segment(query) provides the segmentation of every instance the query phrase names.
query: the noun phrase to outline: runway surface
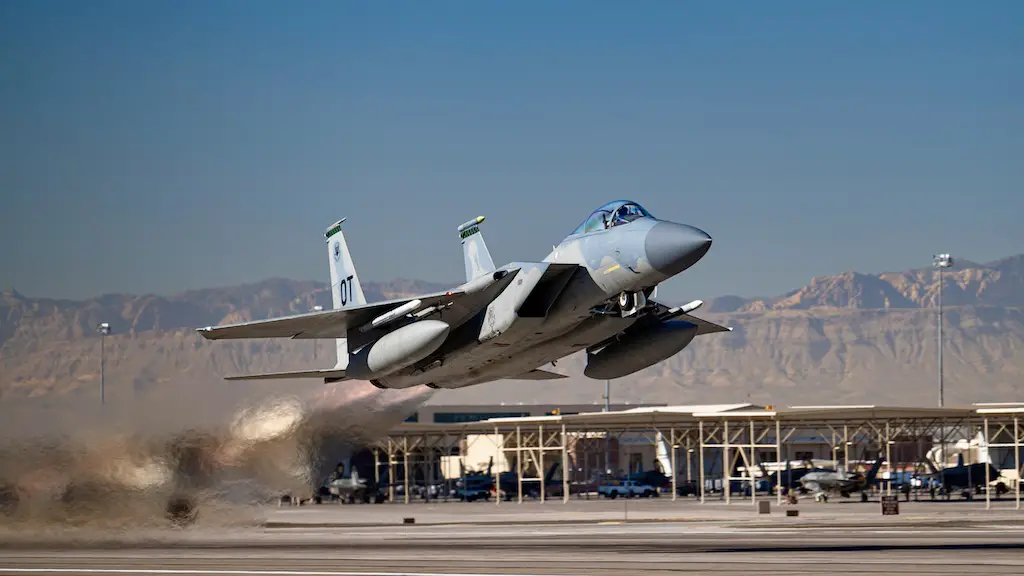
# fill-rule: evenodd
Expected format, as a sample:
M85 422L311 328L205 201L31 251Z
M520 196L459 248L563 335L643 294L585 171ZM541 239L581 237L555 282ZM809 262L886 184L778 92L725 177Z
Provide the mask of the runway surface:
M624 513L622 503L570 502L497 507L493 504L331 506L266 511L267 527L198 527L184 530L126 531L115 533L51 531L43 535L1 533L0 574L187 574L200 575L269 574L295 576L478 574L537 575L702 573L725 574L771 573L776 574L961 574L982 571L988 574L1024 574L1024 512L1010 509L987 511L975 504L902 504L900 516L881 516L877 504L799 506L801 517L788 518L778 509L760 516L748 507L640 502L631 503L631 519L591 518ZM416 518L416 524L401 524L405 517Z

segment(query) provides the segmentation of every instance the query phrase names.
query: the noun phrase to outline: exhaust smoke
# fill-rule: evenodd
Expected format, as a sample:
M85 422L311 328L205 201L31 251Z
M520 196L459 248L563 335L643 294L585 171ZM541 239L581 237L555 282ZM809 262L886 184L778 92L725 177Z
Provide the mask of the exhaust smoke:
M218 525L256 522L260 505L273 503L284 494L307 498L340 460L347 458L354 449L374 441L412 414L434 392L422 387L404 390L382 390L365 381L349 381L315 387L299 394L275 394L248 401L245 387L232 389L235 402L222 402L218 410L193 408L192 397L176 408L163 398L85 414L80 406L48 409L0 405L0 540L7 531L24 535L24 530L81 528L123 530L136 527L166 527L176 525Z

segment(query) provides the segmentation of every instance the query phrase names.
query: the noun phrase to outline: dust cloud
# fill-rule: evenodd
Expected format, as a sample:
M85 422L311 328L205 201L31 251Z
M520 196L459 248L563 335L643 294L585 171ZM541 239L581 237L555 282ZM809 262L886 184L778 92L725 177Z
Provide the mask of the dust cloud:
M385 434L430 397L430 389L379 390L367 382L354 381L304 387L300 392L255 394L243 387L225 388L230 394L181 395L90 407L72 403L39 407L26 402L0 404L0 537L15 532L78 529L123 531L147 527L250 525L258 521L260 506L276 503L285 493L307 498L318 483L356 448Z

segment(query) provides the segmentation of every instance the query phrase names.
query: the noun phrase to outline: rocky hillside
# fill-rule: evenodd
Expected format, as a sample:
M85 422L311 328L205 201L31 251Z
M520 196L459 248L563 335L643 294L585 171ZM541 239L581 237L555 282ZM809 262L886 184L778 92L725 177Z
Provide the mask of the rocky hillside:
M937 401L937 338L935 310L862 310L820 309L733 314L703 314L707 319L735 327L733 333L701 337L674 358L612 383L612 401L686 403L747 402L782 405L817 404L863 404L934 405ZM1024 308L960 307L945 310L944 353L945 400L947 404L992 401L1016 401L1024 397ZM559 362L555 368L572 379L555 383L495 383L451 393L441 392L434 401L454 401L470 403L516 402L526 398L555 398L560 401L601 403L605 384L580 376L586 359L581 354Z
M852 271L837 275L812 278L808 285L779 297L746 300L732 295L717 299L711 304L717 312L761 312L769 310L808 310L818 308L875 309L892 309L933 307L937 305L939 288L939 271L933 267L902 272L892 272L875 275L858 273ZM1024 306L1024 254L985 264L978 264L967 261L956 261L953 267L943 271L942 295L944 306L971 305L1015 307Z
M778 297L746 299L729 295L709 301L700 315L735 328L733 333L701 337L675 358L613 383L612 401L692 403L742 401L776 404L837 403L884 403L933 405L936 400L936 320L934 307L938 291L938 273L931 268L894 273L872 274L849 273L812 279L807 286ZM92 399L98 396L100 342L94 326L109 321L115 333L106 339L106 379L108 399L192 395L200 402L228 386L304 386L309 383L224 383L222 375L333 365L334 354L332 342L256 341L208 342L194 334L194 327L308 311L315 305L330 306L324 283L272 279L256 284L192 291L172 296L108 295L85 301L38 300L12 292L0 294L0 386L5 402L26 398ZM1024 400L1024 278L1024 255L985 264L962 262L944 274L946 399L948 403ZM572 377L560 382L498 382L463 390L439 392L431 403L601 402L605 383L582 378L582 355L560 361L555 369ZM369 301L438 290L444 286L408 280L363 285Z

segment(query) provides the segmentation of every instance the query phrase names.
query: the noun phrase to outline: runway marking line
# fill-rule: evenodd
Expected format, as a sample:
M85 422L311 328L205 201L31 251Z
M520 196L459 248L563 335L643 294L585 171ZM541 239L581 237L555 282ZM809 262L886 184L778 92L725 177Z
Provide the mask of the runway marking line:
M203 576L386 576L558 576L556 575L493 573L481 574L473 573L407 572L351 572L304 570L237 570L169 569L155 568L151 569L141 568L0 568L0 574L181 574L185 575L192 574Z

